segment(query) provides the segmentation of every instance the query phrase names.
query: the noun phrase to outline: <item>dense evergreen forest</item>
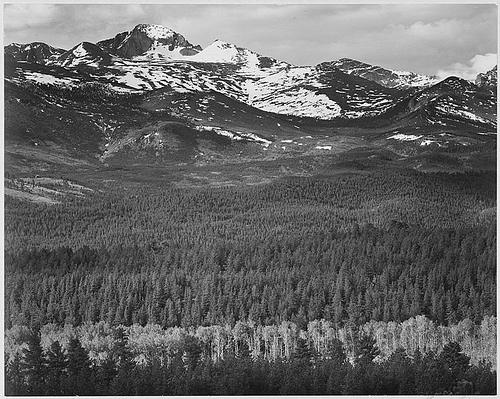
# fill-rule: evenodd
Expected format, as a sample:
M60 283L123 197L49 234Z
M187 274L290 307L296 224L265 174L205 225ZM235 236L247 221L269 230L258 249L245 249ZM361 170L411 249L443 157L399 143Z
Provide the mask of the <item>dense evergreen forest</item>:
M75 197L55 205L33 204L5 197L5 307L6 359L11 394L33 394L32 385L55 377L55 391L66 393L72 377L89 381L87 394L118 394L117 388L133 394L330 393L485 393L494 392L491 345L496 345L496 172L471 172L460 174L425 174L412 171L390 170L325 175L312 178L290 178L255 187L179 188L166 184L145 184L137 188L111 182L83 198ZM46 374L44 364L59 361L58 376ZM361 355L364 341L371 341L370 355ZM114 344L127 354L109 356ZM175 345L161 341L164 336L176 335ZM161 345L169 355L163 358L148 353L161 353ZM133 339L144 328L143 343ZM79 371L71 371L71 361L81 366ZM435 386L426 381L441 374ZM40 364L30 364L35 356Z

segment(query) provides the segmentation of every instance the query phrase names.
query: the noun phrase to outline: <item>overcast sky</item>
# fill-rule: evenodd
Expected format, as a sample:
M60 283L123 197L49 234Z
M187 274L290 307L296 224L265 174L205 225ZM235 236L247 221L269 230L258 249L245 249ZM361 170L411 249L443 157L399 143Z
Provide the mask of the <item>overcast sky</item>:
M23 43L41 41L56 47L68 49L82 41L94 42L113 37L118 33L130 30L138 23L150 23L164 25L183 35L189 42L206 47L217 38L296 65L311 65L346 57L393 69L406 70L443 77L454 75L472 79L479 73L492 68L497 62L497 26L498 10L495 4L284 4L277 5L257 4L250 5L205 4L33 4L4 4L4 45L14 42Z

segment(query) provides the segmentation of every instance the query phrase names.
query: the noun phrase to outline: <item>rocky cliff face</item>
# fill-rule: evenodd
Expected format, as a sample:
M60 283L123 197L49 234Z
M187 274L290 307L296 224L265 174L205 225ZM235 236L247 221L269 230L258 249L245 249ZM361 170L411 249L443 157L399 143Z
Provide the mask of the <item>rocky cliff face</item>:
M483 87L496 87L497 85L497 65L486 73L481 73L477 76L475 81L476 85Z

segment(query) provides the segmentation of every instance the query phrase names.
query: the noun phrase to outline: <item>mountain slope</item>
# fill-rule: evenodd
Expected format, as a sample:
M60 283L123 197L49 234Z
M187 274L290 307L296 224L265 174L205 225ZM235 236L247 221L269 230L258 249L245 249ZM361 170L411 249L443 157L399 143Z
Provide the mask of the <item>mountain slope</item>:
M465 124L479 127L488 131L494 132L496 125L496 95L492 91L478 87L472 83L457 77L450 77L437 84L416 93L406 99L398 105L399 108L406 107L406 111L414 116L418 115L422 123L427 124L439 124L445 126L455 126Z
M424 88L437 83L437 78L421 75L411 72L391 70L378 66L374 66L366 63L346 58L342 58L342 59L328 63L323 63L324 66L328 65L336 68L347 74L356 76L373 81L385 87L401 89L420 88Z
M376 115L394 104L401 94L395 90L385 88L374 83L355 76L348 75L335 68L325 68L324 63L314 67L289 67L259 80L246 83L250 104L262 110L290 115L305 116L328 120L339 118L356 118Z
M290 64L275 59L270 57L263 56L250 50L220 40L216 40L209 46L197 54L189 58L189 61L207 63L223 63L234 64L238 66L237 72L242 75L252 78L264 76L269 74L291 66Z
M111 64L111 56L96 45L88 42L83 42L60 55L49 64L69 68L76 67L82 65L97 67Z

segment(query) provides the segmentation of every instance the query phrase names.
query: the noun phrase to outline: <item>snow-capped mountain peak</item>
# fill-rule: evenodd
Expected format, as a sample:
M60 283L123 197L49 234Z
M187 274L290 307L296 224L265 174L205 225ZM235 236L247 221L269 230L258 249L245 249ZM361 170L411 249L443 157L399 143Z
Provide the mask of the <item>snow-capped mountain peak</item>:
M123 32L117 35L112 39L103 40L97 43L98 46L109 52L120 56L129 58L137 56L153 56L157 54L173 59L180 58L197 54L203 48L191 44L185 37L169 28L160 25L146 24L140 24L135 26L133 30L129 32Z
M139 24L133 29L135 30L143 32L150 38L154 40L172 38L176 33L171 29L160 25L148 24Z
M192 57L192 60L200 62L230 63L239 63L248 61L248 58L257 58L257 54L245 49L237 47L236 45L216 39L212 44L196 55Z
M199 53L189 58L190 61L208 63L226 63L238 66L238 74L252 78L256 78L269 75L285 68L290 67L290 64L269 57L263 56L255 52L218 39Z

